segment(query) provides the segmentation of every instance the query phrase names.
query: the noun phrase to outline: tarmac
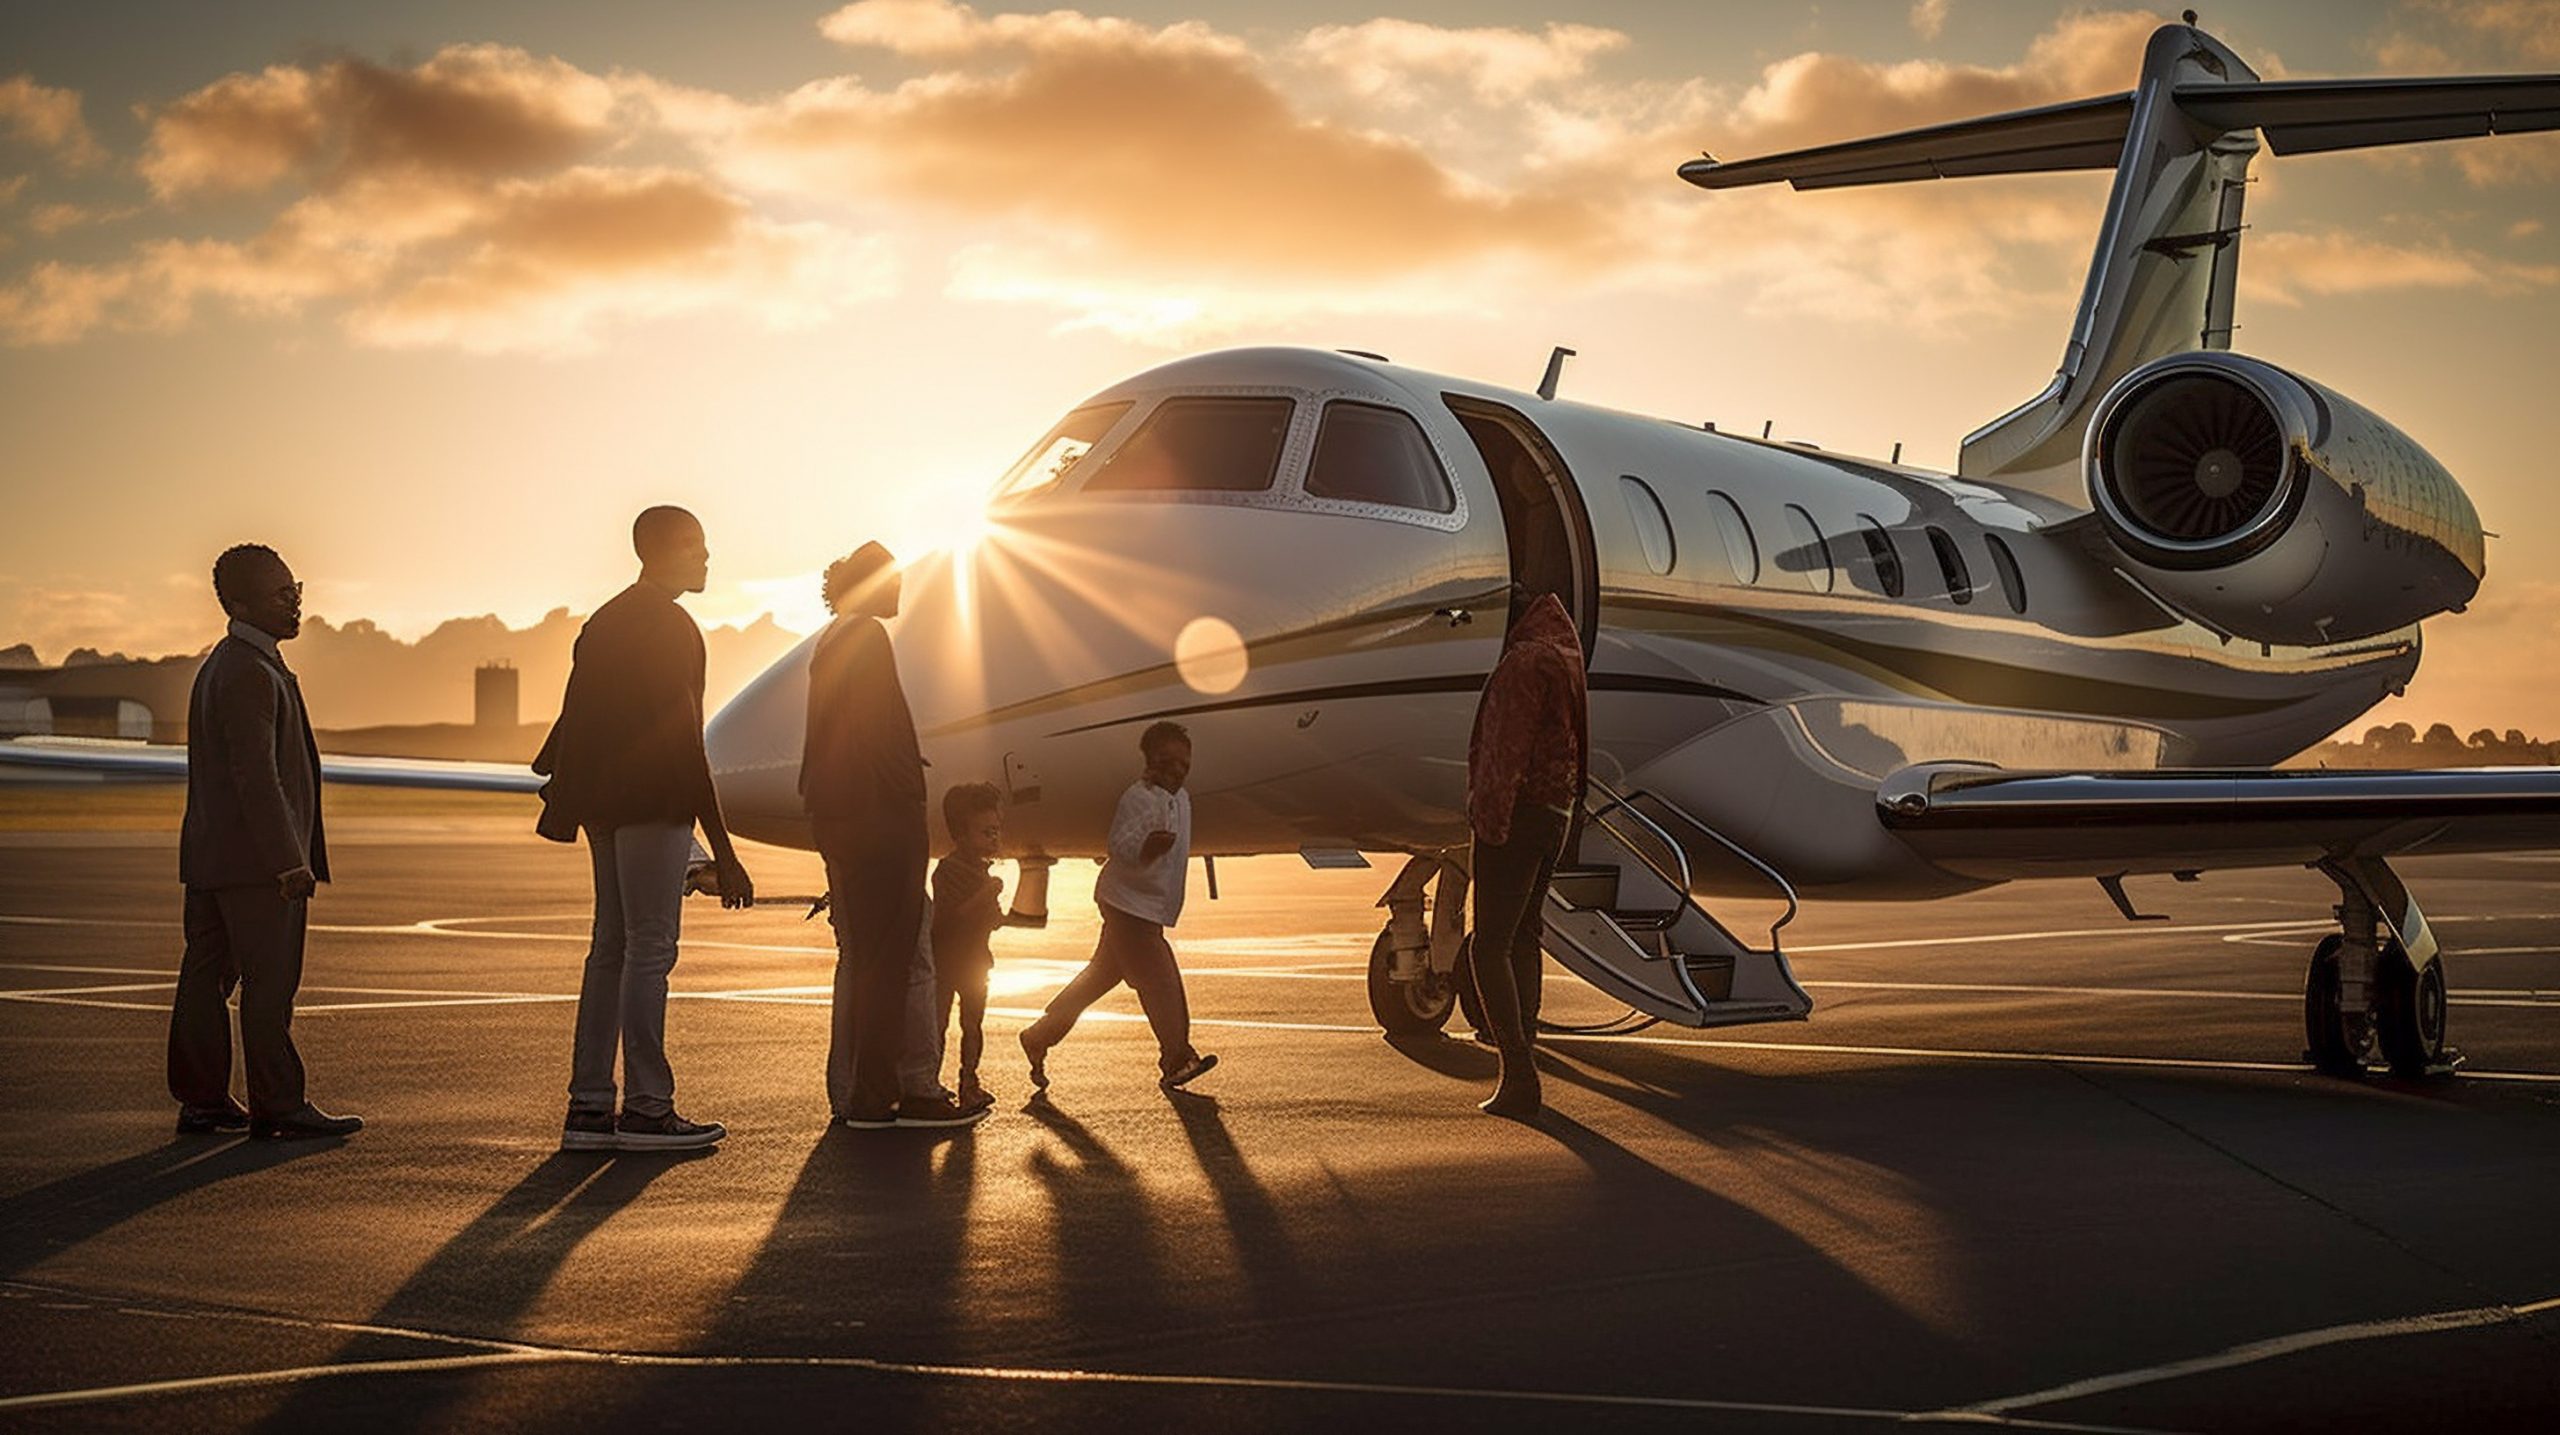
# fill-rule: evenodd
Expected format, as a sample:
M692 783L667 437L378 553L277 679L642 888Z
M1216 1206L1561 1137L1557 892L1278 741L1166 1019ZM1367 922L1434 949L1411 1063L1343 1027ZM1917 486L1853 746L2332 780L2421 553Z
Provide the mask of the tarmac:
M463 797L332 805L337 881L320 896L297 1029L318 1103L371 1123L342 1143L173 1136L161 1060L179 934L170 798L0 795L0 1428L29 1431L830 1428L942 1430L1667 1429L1866 1431L1908 1422L2141 1431L2555 1428L2560 1400L2560 854L2409 861L2404 872L2447 945L2458 1078L2328 1080L2300 1066L2299 979L2335 894L2309 872L2133 884L2173 921L2126 924L2092 884L2018 886L1931 905L1814 905L1785 934L1818 1008L1809 1024L1544 1041L1549 1115L1532 1127L1481 1116L1494 1059L1462 1039L1390 1045L1369 1019L1360 978L1391 869L1307 873L1294 858L1221 862L1219 901L1197 881L1177 932L1201 1045L1223 1059L1191 1096L1158 1091L1146 1028L1120 993L1051 1055L1052 1093L1032 1101L1013 1036L1090 949L1089 868L1064 867L1049 928L1001 933L986 1077L999 1108L964 1134L829 1130L821 1081L831 952L803 907L690 904L669 1033L682 1111L732 1128L718 1152L685 1159L556 1151L587 898L584 852L539 841L519 802ZM763 849L750 860L766 893L813 891L814 860ZM1597 1023L1615 1008L1551 968L1549 1015Z

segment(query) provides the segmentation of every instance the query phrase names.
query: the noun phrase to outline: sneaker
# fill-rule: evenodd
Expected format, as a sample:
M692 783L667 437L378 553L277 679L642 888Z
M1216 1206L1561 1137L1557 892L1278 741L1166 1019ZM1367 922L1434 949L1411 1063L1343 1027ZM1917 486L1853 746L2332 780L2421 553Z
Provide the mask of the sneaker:
M644 1115L626 1110L616 1123L615 1149L626 1151L672 1151L709 1148L726 1137L725 1127L718 1123L699 1123L686 1120L672 1111L656 1115Z
M306 1102L299 1110L280 1117L253 1117L250 1123L251 1137L261 1140L293 1140L344 1137L362 1129L365 1121L359 1116L333 1116Z
M895 1108L884 1108L877 1111L859 1111L840 1114L835 1117L835 1124L854 1130L875 1130L888 1129L897 1124Z
M1195 1053L1187 1062L1163 1076L1159 1085L1169 1091L1179 1089L1215 1067L1219 1059L1213 1054L1201 1054Z
M989 1110L995 1103L995 1097L974 1079L963 1079L957 1095L958 1102L964 1109Z
M896 1110L895 1125L900 1128L955 1128L973 1125L988 1116L989 1107L966 1107L948 1097L903 1099Z
M566 1152L587 1152L619 1150L613 1114L609 1112L571 1110L565 1117L559 1149Z

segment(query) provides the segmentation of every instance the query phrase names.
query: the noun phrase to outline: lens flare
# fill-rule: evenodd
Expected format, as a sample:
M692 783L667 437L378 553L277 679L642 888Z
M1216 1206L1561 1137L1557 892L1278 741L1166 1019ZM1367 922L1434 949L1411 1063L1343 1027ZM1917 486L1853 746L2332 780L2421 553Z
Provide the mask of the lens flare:
M1189 622L1177 636L1174 653L1176 667L1184 681L1197 692L1214 695L1230 692L1240 685L1249 671L1249 658L1242 635L1229 623L1217 617L1204 615Z

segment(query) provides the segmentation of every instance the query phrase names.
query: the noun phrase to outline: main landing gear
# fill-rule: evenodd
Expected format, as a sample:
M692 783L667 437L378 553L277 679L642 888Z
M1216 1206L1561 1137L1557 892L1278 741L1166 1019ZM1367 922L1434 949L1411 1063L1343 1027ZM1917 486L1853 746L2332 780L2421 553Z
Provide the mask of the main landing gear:
M2343 899L2337 909L2341 930L2322 939L2313 952L2305 982L2306 1057L2324 1074L2360 1077L2378 1053L2394 1075L2411 1078L2450 1073L2462 1059L2446 1042L2446 993L2441 952L2424 918L2402 882L2381 858L2342 858L2316 864L2339 886Z
M1378 905L1388 910L1387 921L1373 946L1367 972L1367 991L1373 1015L1390 1037L1428 1036L1440 1032L1459 1005L1473 1006L1464 962L1467 942L1465 915L1468 874L1458 861L1420 855L1410 858Z

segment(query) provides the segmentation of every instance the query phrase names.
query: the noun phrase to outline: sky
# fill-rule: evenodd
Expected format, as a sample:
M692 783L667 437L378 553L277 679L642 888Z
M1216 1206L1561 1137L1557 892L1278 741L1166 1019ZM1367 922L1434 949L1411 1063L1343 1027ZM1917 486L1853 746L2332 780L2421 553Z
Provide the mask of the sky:
M205 567L231 541L270 541L300 569L310 612L417 636L449 616L587 610L629 579L628 516L650 502L682 502L704 517L715 559L703 620L816 622L815 572L870 536L910 553L956 527L1015 454L1086 393L1187 352L1252 342L1367 349L1422 367L1532 386L1552 344L1577 348L1565 391L1591 402L1951 466L1962 434L2038 391L2057 361L2106 192L2103 173L1957 181L1824 193L1696 191L1672 171L1701 150L1728 158L2126 88L2158 12L1991 0L1817 4L1145 3L1031 12L930 0L346 4L0 6L0 644L191 652L219 628ZM2470 613L2431 624L2418 685L2371 718L2560 732L2560 580L2535 561L2560 535L2553 372L2560 357L2560 138L2541 136L2257 162L2235 347L2306 373L2388 416L2448 464L2493 529L2487 588ZM2204 7L2201 23L2271 77L2560 71L2560 0L2293 0Z

